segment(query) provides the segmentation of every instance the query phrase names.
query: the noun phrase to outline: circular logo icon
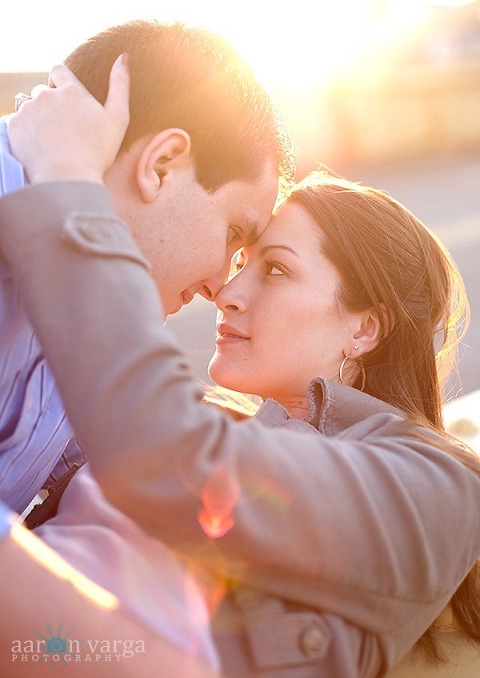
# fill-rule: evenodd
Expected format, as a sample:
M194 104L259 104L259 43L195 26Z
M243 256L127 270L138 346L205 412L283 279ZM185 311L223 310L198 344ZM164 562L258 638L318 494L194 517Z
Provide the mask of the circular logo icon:
M46 649L47 653L67 653L67 644L65 639L61 637L57 636L56 638L55 636L46 640Z

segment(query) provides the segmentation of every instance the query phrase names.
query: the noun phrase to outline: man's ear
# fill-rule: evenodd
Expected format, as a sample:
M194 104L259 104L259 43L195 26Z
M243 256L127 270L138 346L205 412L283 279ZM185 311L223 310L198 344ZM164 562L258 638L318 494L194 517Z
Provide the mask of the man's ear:
M153 202L159 193L164 178L174 169L181 166L190 159L191 140L189 134L181 129L169 128L156 134L143 149L139 157L136 168L136 180L142 199L146 202Z
M352 344L347 355L352 355L357 357L362 354L373 350L378 344L391 330L393 326L388 309L381 303L379 313L376 309L372 307L357 315L359 323L355 332L352 338Z

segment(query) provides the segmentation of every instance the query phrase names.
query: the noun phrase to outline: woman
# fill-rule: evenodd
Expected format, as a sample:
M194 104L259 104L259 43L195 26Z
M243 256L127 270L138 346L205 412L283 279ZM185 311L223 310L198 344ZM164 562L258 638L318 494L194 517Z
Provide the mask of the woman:
M292 191L289 200L257 243L239 252L232 266L231 279L215 299L219 310L217 347L209 369L210 376L218 383L232 389L277 399L294 417L303 418L310 410L306 391L314 373L354 386L401 409L411 419L446 435L442 415L442 394L454 364L455 347L465 327L468 311L463 283L451 258L433 234L398 202L382 192L320 173L312 173ZM449 604L391 675L400 678L419 676L473 676L480 672L480 574L478 562Z
M204 404L181 349L161 324L162 308L142 256L98 185L72 182L33 187L27 194L9 195L0 202L0 241L59 383L68 413L97 480L117 512L111 524L120 521L117 509L192 562L211 579L212 628L225 676L382 676L392 667L439 614L480 553L477 513L480 503L478 463L467 451L449 441L442 431L435 353L453 340L451 306L459 283L454 269L427 231L400 205L379 193L317 176L293 191L258 242L241 251L238 273L217 296L223 319L211 373L227 387L257 392L265 401L254 418L239 422ZM73 500L90 480L82 468L66 490L58 515L49 528L66 533L54 545L75 558L76 539L68 541L76 519ZM106 224L115 244L114 255L88 254L82 234L90 223ZM66 112L55 105L49 113L69 123L77 111ZM98 568L98 555L85 553L81 565L89 573L88 555ZM50 313L39 307L48 293ZM162 584L148 576L144 586Z
M210 376L218 383L237 390L276 398L292 412L288 402L279 397L288 385L297 383L297 398L303 399L303 410L307 409L306 392L314 374L337 380L342 363L342 381L393 405L418 420L443 430L441 393L437 373L445 376L445 366L464 328L467 310L464 288L458 273L449 256L430 232L400 204L383 193L326 175L313 173L293 190L288 201L258 243L241 251L234 262L234 270L239 271L246 261L245 271L235 277L216 298L220 311L220 334L215 355L210 366ZM262 303L267 307L257 311L263 342L260 349L254 341L234 342L222 337L222 323L238 317L244 318L241 295L238 310L231 296L247 277L250 285L246 292L255 300L255 308ZM303 350L295 364L300 328L312 338L308 357ZM268 369L272 381L281 382L279 387L263 384L263 375ZM289 315L274 314L279 303L289 310ZM264 319L273 315L279 326L272 328ZM277 368L286 353L289 357L280 374ZM303 269L295 276L292 268L295 263ZM295 238L296 250L288 243ZM285 249L284 240L294 252Z

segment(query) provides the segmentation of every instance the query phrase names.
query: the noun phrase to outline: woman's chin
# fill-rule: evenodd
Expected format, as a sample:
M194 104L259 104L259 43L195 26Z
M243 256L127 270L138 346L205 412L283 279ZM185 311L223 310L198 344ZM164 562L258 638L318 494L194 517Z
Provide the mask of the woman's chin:
M222 363L222 359L215 353L212 358L208 366L208 375L213 382L218 385L227 388L232 388L225 383L229 381L228 376L228 371Z
M217 385L230 390L239 391L243 390L240 385L240 381L241 380L237 379L226 370L214 365L214 366L209 367L208 372L209 377Z
M229 365L225 364L225 360L218 356L214 355L208 367L208 374L214 383L226 389L243 393L252 393L250 389L253 385L245 380L245 374Z

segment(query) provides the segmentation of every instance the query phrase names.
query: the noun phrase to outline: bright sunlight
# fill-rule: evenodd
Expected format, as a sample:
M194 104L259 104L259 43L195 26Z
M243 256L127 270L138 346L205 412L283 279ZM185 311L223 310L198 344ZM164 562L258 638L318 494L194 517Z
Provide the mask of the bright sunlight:
M199 4L196 0L177 0L174 6L154 0L136 0L134 6L105 3L96 4L91 11L83 6L76 16L68 3L51 0L40 2L28 0L22 3L11 3L8 15L0 27L0 71L46 71L87 38L109 26L136 18L157 19L162 22L179 20L206 27L221 33L230 40L247 60L265 85L294 92L326 85L368 63L368 55L377 44L385 47L423 22L428 5L460 4L459 0L439 0L435 3L418 0L318 0L314 3L299 1L283 11L277 2L245 0L238 8L219 0L207 0Z

